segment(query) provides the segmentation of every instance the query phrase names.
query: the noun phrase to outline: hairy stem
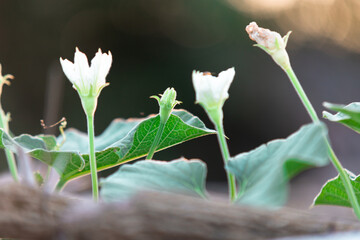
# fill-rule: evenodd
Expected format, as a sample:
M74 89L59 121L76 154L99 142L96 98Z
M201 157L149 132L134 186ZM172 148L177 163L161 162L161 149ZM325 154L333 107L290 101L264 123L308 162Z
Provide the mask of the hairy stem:
M87 115L87 123L89 142L89 153L90 167L92 184L92 188L93 200L98 203L99 197L98 184L97 169L96 158L95 154L94 139L94 116L92 115Z
M215 122L214 121L217 132L217 136L219 143L223 159L225 165L226 165L230 157L228 146L226 141L224 132L223 127L222 120L221 122L220 120ZM234 201L236 196L236 183L235 178L232 174L227 171L226 170L228 183L229 191L229 196L231 201Z
M159 143L161 139L162 134L164 130L164 128L166 124L166 121L165 123L160 120L159 127L153 142L147 155L146 160L150 160L152 159L157 147L158 147Z
M343 167L334 152L328 139L326 137L326 142L328 150L328 153L332 163L336 169L339 173L341 179L344 186L350 202L357 218L360 219L360 207L355 194L354 190L352 186L348 175L345 171ZM311 103L305 93L301 85L292 68L290 67L284 70L285 71L302 102L310 116L312 120L316 123L320 122L320 121Z

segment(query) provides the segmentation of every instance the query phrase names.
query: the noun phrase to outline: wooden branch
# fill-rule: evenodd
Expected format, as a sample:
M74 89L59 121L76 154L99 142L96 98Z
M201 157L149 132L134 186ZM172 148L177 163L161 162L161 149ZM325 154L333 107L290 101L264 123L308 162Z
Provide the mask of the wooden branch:
M17 184L11 183L0 187L0 236L3 237L38 239L50 239L45 237L47 237L52 235L60 218L62 213L69 207L70 200L60 196L46 194L37 189L32 188Z
M161 239L221 240L266 239L287 236L327 233L337 231L360 230L360 223L338 219L329 220L314 214L285 208L280 210L272 211L241 206L235 206L220 202L208 201L184 196L153 193L143 193L138 195L131 201L124 203L95 205L89 201L76 200L65 196L44 194L37 189L13 184L0 188L0 237L35 239L120 239L124 240L133 239L139 240L156 239Z

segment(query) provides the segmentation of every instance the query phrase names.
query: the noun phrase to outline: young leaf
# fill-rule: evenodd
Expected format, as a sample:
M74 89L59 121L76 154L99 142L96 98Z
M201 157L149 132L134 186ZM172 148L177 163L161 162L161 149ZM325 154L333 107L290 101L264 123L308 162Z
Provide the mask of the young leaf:
M36 137L24 134L18 137L12 138L0 129L0 147L9 149L16 152L16 145L20 146L33 157L55 168L60 176L60 181L57 188L61 188L66 182L75 178L89 174L90 170L89 157L87 153L87 135L76 130L70 130L66 131L66 141L59 151L51 138L42 136ZM135 159L141 158L147 154L158 129L159 123L159 116L151 116L145 119L119 120L113 121L107 129L99 136L95 138L97 166L99 171L113 167ZM159 151L194 138L215 133L215 131L207 128L201 120L184 110L176 110L170 117L166 125L159 145L156 151ZM62 142L61 136L57 142Z
M359 133L360 133L360 102L354 102L350 104L345 106L345 105L334 104L328 103L324 103L325 107L334 111L338 111L339 112L334 115L325 111L323 113L323 117L331 121L340 123Z
M274 207L283 205L286 202L288 182L293 176L307 168L323 166L328 164L327 149L325 140L327 136L327 130L324 124L320 123L312 123L304 126L286 139L274 140L249 152L240 154L230 159L227 165L227 169L235 176L239 184L239 193L235 202L243 204Z
M124 165L115 173L101 181L101 196L104 201L119 201L129 198L137 192L146 190L186 194L191 196L206 197L205 182L207 170L205 163L199 160L193 160L179 159L168 162L149 160L139 161L133 164Z
M313 205L334 205L348 207L352 207L345 189L341 179L339 175L334 178L327 181L322 188L319 194L315 197ZM360 201L360 176L356 176L350 171L346 170L349 176L352 187L353 186L356 196L357 200Z

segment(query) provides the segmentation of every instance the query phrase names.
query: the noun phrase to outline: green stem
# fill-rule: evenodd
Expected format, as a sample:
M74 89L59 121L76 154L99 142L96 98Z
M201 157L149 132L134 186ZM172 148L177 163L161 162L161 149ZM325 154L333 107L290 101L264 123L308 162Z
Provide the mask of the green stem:
M60 180L57 184L55 188L55 191L59 192L63 190L62 189L66 186L64 185L68 182Z
M152 159L157 147L158 147L162 134L164 130L164 128L166 124L166 121L165 123L160 120L159 127L154 140L151 146L148 154L146 158L146 160L150 160Z
M87 117L88 136L89 138L89 148L90 152L89 153L90 167L92 184L92 188L93 200L98 203L99 198L98 185L97 168L95 152L94 141L94 116L89 114Z
M49 164L47 167L47 171L45 177L44 182L48 182L51 172L52 168Z
M348 175L345 171L343 167L335 154L330 144L328 139L326 138L326 142L328 150L328 153L332 163L336 169L339 173L341 179L344 186L350 202L357 218L360 219L360 207L355 194L354 190L352 186ZM293 70L290 65L289 69L288 67L285 71L302 102L309 114L312 120L316 123L320 122L320 121L311 103L305 93L300 83Z
M313 121L314 122L318 122L320 121L312 105L304 91L299 81L291 67L291 66L287 69L285 69L285 71L302 102L310 116Z
M341 179L344 186L350 202L354 211L354 212L358 219L360 219L360 209L359 202L358 202L352 185L350 181L349 176L345 171L343 167L334 152L328 140L326 139L329 155L335 168L336 168L339 173Z
M13 178L16 182L19 180L18 174L17 167L14 155L9 149L5 148L4 149L5 153L10 172ZM7 116L5 116L0 104L0 128L2 128L8 135L8 123Z
M219 143L223 159L225 165L226 165L230 157L230 156L227 143L225 137L224 131L223 129L223 125L221 120L217 120L219 121L214 121L217 132L217 136ZM236 196L236 185L235 178L232 174L227 171L226 170L228 183L229 189L229 194L231 201L234 201Z
M10 150L6 149L5 148L5 153L7 160L10 172L13 178L16 182L19 180L18 175L17 166L16 164L14 155Z

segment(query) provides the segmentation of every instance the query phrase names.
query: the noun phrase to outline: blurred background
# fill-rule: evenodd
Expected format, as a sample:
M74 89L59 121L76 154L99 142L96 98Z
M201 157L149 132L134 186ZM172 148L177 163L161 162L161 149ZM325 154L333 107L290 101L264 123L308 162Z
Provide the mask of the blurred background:
M217 73L234 66L237 74L229 92L230 96L224 107L225 117L225 130L229 140L230 151L232 155L247 151L275 138L283 138L294 132L303 124L309 123L310 119L285 75L266 53L255 47L244 30L249 21L255 21L261 26L275 30L284 36L289 30L293 31L287 47L293 67L319 115L324 109L321 104L325 101L346 104L360 99L360 27L360 3L356 0L151 0L32 0L0 0L0 62L3 67L3 74L13 74L15 78L10 87L5 86L1 103L6 112L11 112L12 120L10 127L15 136L23 133L38 134L44 131L40 125L40 119L44 119L48 126L66 116L68 127L74 127L86 132L85 118L78 96L60 69L59 56L72 61L76 45L92 59L98 48L112 52L113 64L107 79L111 83L101 94L95 119L96 133L100 134L114 118L143 117L158 111L158 104L148 96L161 93L168 87L174 87L178 93L178 99L183 102L179 107L184 108L201 118L209 128L213 127L201 107L194 104L195 96L190 75L194 69ZM210 188L216 189L216 183L226 181L223 165L215 136L206 136L169 149L155 155L155 159L168 160L182 157L203 159L208 165ZM359 174L360 136L342 126L325 121L329 127L331 140L338 155L345 167ZM325 168L308 171L294 179L290 204L307 207L324 182L337 174L331 165ZM1 154L0 163L4 172L6 168L5 156ZM56 127L49 131L58 135Z

